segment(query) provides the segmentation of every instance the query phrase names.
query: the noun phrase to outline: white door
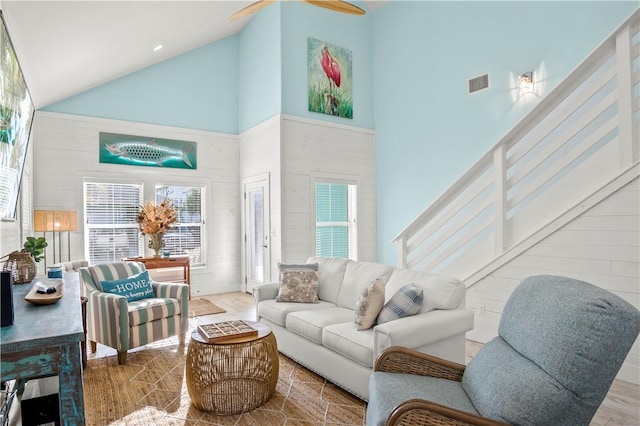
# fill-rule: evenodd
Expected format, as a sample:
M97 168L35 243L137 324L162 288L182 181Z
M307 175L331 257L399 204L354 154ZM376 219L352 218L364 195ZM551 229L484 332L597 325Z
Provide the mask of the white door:
M254 180L246 180L244 186L244 217L245 224L244 228L245 274L245 292L252 292L254 286L264 283L270 276L270 237L269 190L268 176Z

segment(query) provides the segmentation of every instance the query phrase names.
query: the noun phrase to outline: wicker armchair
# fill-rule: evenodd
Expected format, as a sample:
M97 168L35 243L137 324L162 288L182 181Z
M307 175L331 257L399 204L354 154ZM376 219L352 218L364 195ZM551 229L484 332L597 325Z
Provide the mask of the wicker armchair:
M503 423L429 401L421 399L411 399L398 404L388 417L386 424L397 426L404 425L408 426L445 425L469 425L490 426L507 425ZM374 366L374 371L411 374L461 382L465 368L463 365L425 354L411 349L395 346L387 349L379 355Z
M405 348L391 347L379 355L369 382L369 399L366 418L366 426L401 425L494 425L511 424L535 426L573 426L588 425L602 402L640 331L640 311L625 300L601 288L570 278L555 276L534 276L526 279L516 288L505 305L496 337L485 345L466 366L443 360Z

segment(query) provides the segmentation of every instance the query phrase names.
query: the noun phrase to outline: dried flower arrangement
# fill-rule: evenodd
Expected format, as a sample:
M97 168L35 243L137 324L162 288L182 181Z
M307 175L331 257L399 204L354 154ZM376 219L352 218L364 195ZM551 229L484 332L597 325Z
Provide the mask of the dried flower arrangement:
M159 205L150 200L141 206L140 210L137 217L137 221L139 225L139 230L142 235L149 235L150 239L147 246L155 251L155 257L159 257L159 252L163 245L162 237L170 228L173 223L177 221L175 207L170 199L166 198Z
M176 222L176 211L171 199L165 199L159 205L152 201L149 201L142 205L138 214L137 221L139 225L139 230L142 235L147 235L164 234L169 230L172 224Z

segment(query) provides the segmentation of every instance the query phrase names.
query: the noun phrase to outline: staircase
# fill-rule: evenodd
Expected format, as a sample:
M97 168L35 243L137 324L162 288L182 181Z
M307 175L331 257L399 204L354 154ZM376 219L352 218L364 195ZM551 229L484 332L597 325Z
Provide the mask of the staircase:
M398 246L398 267L428 271L461 278L467 286L467 307L474 310L474 329L466 334L468 339L486 343L496 335L504 305L513 290L525 276L540 274L566 275L589 282L614 292L640 309L640 8L630 17L520 122L441 196L394 238ZM617 377L640 385L640 345L637 340Z
M636 11L554 90L450 188L394 238L398 246L398 267L429 271L455 276L471 286L583 212L639 176L640 66L640 11Z

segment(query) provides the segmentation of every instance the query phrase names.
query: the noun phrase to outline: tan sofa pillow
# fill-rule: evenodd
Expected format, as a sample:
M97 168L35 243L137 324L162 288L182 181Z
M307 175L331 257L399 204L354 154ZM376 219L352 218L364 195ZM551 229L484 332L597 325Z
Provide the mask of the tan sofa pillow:
M365 330L371 328L376 321L376 319L382 308L384 303L384 282L379 278L371 282L371 283L361 294L357 302L355 313L355 322L357 330Z
M318 285L320 273L317 270L318 266L317 263L308 265L289 265L279 264L280 278L280 284L276 302L316 303L319 303L318 292Z

